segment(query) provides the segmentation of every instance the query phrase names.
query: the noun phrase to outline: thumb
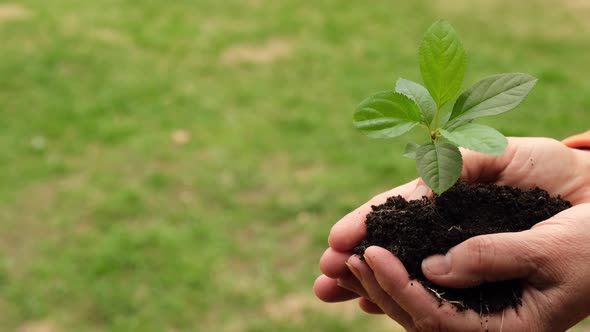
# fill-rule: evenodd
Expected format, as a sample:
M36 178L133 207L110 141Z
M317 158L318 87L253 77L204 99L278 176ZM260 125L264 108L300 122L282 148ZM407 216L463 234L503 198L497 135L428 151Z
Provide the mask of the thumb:
M454 247L445 255L437 255L426 258L422 263L422 270L426 278L441 286L456 288L469 288L487 282L514 279L526 278L537 271L536 256L537 250L533 249L534 238L532 230L516 233L507 233L484 235L471 238Z

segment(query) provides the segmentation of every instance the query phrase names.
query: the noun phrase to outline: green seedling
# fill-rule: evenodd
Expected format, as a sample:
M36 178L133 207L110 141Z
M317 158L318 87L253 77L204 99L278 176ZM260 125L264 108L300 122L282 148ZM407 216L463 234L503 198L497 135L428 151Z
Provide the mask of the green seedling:
M434 192L441 194L454 185L460 176L463 162L459 147L494 155L501 155L507 147L507 139L498 131L488 126L472 123L473 119L503 113L513 109L520 104L536 84L537 79L529 75L520 73L499 74L484 78L458 96L451 109L448 103L454 99L462 86L464 76L466 57L465 50L456 32L448 22L441 20L434 23L425 34L419 50L420 71L425 85L401 78L397 81L395 89L377 93L363 101L357 108L353 116L355 126L371 138L392 138L400 136L417 127L423 128L431 141L421 145L410 143L406 146L404 156L415 159L419 175Z

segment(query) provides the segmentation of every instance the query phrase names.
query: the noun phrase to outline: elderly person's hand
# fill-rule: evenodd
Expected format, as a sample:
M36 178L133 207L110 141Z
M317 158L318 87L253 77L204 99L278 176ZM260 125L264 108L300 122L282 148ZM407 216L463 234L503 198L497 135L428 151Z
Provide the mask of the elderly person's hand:
M506 152L502 156L496 157L463 150L464 164L462 179L468 182L490 182L527 189L538 186L571 202L573 207L523 232L485 235L472 238L451 249L447 255L430 257L423 262L423 272L428 279L442 286L461 288L474 286L483 282L518 278L524 280L523 305L516 310L509 308L502 313L487 317L485 325L491 331L564 331L590 314L590 152L571 149L556 140L541 138L511 138ZM478 313L471 311L460 313L447 304L440 307L434 297L418 283L408 279L408 274L400 261L391 253L381 248L371 247L365 251L366 264L351 254L351 250L364 238L366 231L364 222L371 205L382 204L388 196L401 195L409 199L416 199L430 193L420 180L416 180L377 196L333 225L329 238L330 246L321 258L320 267L323 273L316 281L314 288L318 297L327 302L342 301L360 297L360 306L368 313L384 313L411 331L482 331L482 320Z

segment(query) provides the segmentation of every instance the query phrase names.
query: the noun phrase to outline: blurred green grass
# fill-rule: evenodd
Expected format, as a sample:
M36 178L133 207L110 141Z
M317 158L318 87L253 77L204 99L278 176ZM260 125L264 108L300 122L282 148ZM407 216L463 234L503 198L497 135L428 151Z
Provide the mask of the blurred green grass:
M568 0L559 5L548 0L471 2L466 0L345 2L333 0L307 2L291 0L161 1L102 0L93 2L68 0L0 2L0 210L0 331L300 331L391 330L395 326L385 319L365 316L353 304L329 305L315 300L311 288L329 229L338 218L373 195L415 177L412 162L399 157L404 142L369 141L351 128L351 111L367 94L392 87L399 76L420 81L416 55L422 32L437 18L449 19L461 35L469 54L466 85L490 73L521 71L541 78L536 89L519 110L485 121L509 135L563 137L587 129L590 106L590 8L581 1Z

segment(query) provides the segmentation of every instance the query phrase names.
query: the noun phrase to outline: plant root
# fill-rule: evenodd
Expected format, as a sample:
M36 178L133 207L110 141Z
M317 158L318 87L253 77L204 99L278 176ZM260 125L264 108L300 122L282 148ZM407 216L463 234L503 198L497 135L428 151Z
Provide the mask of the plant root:
M442 303L442 302L446 302L454 305L463 309L465 309L466 308L463 302L461 301L455 301L446 299L442 296L446 293L440 293L436 290L432 288L428 287L426 287L426 289L433 293L438 300Z

